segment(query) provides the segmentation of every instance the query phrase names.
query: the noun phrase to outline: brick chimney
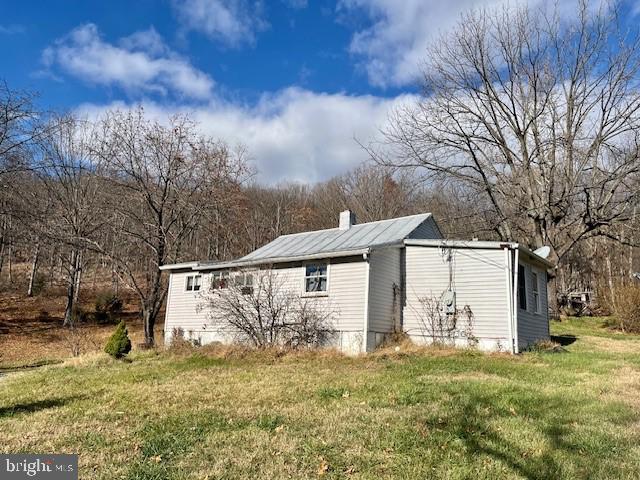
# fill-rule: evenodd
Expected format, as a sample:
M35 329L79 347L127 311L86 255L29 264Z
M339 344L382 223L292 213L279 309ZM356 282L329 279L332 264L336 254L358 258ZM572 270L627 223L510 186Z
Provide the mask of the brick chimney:
M341 212L339 218L339 230L349 230L352 226L356 224L356 218L354 213L349 210L344 210L346 211Z

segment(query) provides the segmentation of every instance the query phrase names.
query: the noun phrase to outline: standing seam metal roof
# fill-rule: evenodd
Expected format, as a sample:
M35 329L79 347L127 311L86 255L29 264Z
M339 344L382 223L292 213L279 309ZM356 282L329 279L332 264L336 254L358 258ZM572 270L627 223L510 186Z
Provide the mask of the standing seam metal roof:
M343 230L336 228L324 230L285 235L279 237L273 241L243 257L237 261L247 261L328 253L372 247L396 243L400 243L425 221L432 217L430 213L422 214L354 225L350 229Z

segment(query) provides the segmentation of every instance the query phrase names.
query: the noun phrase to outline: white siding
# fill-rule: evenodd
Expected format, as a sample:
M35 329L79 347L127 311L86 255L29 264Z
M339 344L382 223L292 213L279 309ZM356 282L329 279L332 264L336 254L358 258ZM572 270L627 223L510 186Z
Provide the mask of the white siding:
M517 320L517 327L518 343L519 349L523 349L538 340L546 340L550 339L548 312L547 281L547 275L545 270L530 263L520 260L520 266L525 268L525 275L527 298L527 309L523 310L519 308L519 302L517 302L518 307ZM533 284L532 271L538 274L538 288L540 299L540 309L535 313L534 305Z
M397 248L388 248L373 251L370 256L370 280L369 303L369 332L388 333L393 331L394 325L394 285L396 285L399 293L401 285L401 250ZM399 307L402 300L401 295L397 295L397 314L401 313Z
M459 310L468 305L473 313L473 334L477 339L479 348L511 350L510 327L507 275L508 267L503 249L475 249L455 248L451 250L452 254L451 271L446 251L438 247L414 246L406 246L406 303L404 309L404 330L417 341L430 341L430 331L425 326L421 306L419 299L426 297L439 298L448 289L451 276L451 288L456 294L456 305ZM458 331L463 330L465 321L460 316L458 322ZM465 345L467 341L459 334L457 343Z
M364 327L365 275L366 262L360 257L329 260L328 281L328 294L323 296L312 296L306 297L320 308L330 311L334 317L333 326L339 333L336 346L346 351L359 351L362 346L362 335ZM229 341L228 332L220 331L219 327L212 324L210 307L203 301L202 295L186 292L184 286L188 273L172 273L170 279L170 291L167 303L165 326L165 338L168 342L174 328L181 328L187 336L193 331L191 338L197 338L203 343L214 341ZM279 265L275 270L283 288L300 295L304 295L304 263ZM208 287L211 275L205 274L203 280L203 290Z

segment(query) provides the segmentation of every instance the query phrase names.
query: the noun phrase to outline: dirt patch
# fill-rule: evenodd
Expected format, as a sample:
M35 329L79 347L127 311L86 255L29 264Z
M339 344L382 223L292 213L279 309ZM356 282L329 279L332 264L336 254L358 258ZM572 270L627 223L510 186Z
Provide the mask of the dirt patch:
M2 293L0 297L0 367L7 367L27 365L44 360L57 360L71 357L74 349L83 354L101 351L116 325L104 325L88 322L78 324L76 330L72 331L62 326L65 301L64 297L43 295L32 297L28 297L14 293ZM126 322L134 347L144 339L142 324L136 304L126 297L128 300L120 317ZM95 292L87 291L81 300L81 306L86 311L92 311ZM160 324L156 326L156 339L162 341L162 323L165 313L160 313Z

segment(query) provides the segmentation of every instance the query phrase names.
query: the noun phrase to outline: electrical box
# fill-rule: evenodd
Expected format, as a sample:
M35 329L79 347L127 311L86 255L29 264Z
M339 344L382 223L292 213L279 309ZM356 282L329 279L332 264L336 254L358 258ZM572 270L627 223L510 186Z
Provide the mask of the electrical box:
M455 314L456 308L456 295L455 291L448 291L443 294L442 300L443 312L446 314Z

